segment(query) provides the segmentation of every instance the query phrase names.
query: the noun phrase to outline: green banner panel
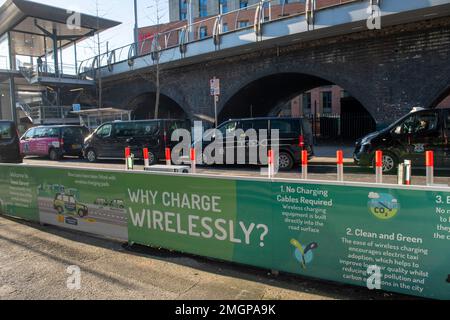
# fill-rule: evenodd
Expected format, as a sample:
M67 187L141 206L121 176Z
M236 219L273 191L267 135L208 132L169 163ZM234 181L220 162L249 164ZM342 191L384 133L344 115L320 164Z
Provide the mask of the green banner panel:
M450 299L450 193L442 189L411 189L373 185L310 184L288 180L272 182L265 180L154 174L142 172L124 172L108 170L92 170L0 165L0 205L3 213L30 220L124 240L134 243L165 248L260 267L366 287L378 286L387 291L440 299Z

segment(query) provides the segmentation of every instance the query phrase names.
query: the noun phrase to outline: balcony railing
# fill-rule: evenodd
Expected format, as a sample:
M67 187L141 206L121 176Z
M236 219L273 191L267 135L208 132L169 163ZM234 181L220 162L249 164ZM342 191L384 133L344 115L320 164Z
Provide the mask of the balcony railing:
M189 25L186 21L179 21L180 25L170 30L158 30L155 34L151 35L136 43L132 43L85 60L80 63L78 74L88 74L94 78L96 69L106 67L111 71L114 64L127 61L131 67L136 58L148 55L156 62L164 50L179 47L181 53L185 52L187 44L205 39L212 39L216 45L220 44L221 35L242 29L253 28L257 36L261 35L262 26L266 23L298 15L306 15L307 24L313 24L315 11L353 2L359 2L364 0L306 0L305 2L287 3L280 4L279 0L261 0L260 2L249 6L200 20ZM371 0L375 2L380 0Z

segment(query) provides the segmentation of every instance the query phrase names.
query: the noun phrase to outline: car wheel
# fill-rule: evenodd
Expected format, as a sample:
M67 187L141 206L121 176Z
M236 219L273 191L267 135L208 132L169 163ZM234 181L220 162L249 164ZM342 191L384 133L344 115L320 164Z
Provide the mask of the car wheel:
M398 161L396 156L389 152L384 151L383 153L383 157L382 161L383 165L383 173L384 173L388 174L393 172L397 169L398 165ZM374 168L375 167L375 163L374 164ZM375 158L374 161L375 162Z
M51 149L49 153L49 156L50 160L55 161L60 160L61 157L60 156L57 150L55 149Z
M291 155L285 152L280 152L278 156L278 166L279 170L283 170L283 171L287 170L291 170L293 168L294 164L293 157L292 159Z
M158 161L157 157L156 156L153 152L154 151L149 150L148 154L149 158L149 165L153 165L157 163Z
M86 216L86 215L85 211L84 211L80 209L79 211L78 209L78 215L81 219L82 218L85 216Z
M93 163L91 162L96 162L97 158L97 156L95 150L91 149L89 149L86 154L86 158L89 162Z

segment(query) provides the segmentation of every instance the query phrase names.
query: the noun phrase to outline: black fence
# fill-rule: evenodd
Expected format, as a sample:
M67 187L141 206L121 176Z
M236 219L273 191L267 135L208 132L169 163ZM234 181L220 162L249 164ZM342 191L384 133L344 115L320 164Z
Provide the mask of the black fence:
M316 142L325 141L344 141L352 142L376 130L376 126L375 122L371 116L367 114L345 114L341 115L335 114L320 114L312 115L313 114L305 116L310 122L314 138L315 138Z

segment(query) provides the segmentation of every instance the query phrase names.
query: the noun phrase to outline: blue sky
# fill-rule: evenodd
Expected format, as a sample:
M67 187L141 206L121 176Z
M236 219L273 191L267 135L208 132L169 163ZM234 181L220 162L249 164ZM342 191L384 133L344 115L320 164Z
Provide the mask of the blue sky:
M37 2L58 7L70 9L87 14L96 15L96 2L98 2L99 12L99 16L121 22L123 24L101 34L101 43L109 42L110 49L116 48L133 42L134 15L133 0L41 0L33 0L33 2ZM163 17L162 22L167 22L169 19L168 4L168 0L138 0L139 23L139 27L156 24L155 3L159 1L160 13ZM83 56L89 56L93 46L93 41L79 44L84 48ZM0 0L0 5L4 4L5 0Z

